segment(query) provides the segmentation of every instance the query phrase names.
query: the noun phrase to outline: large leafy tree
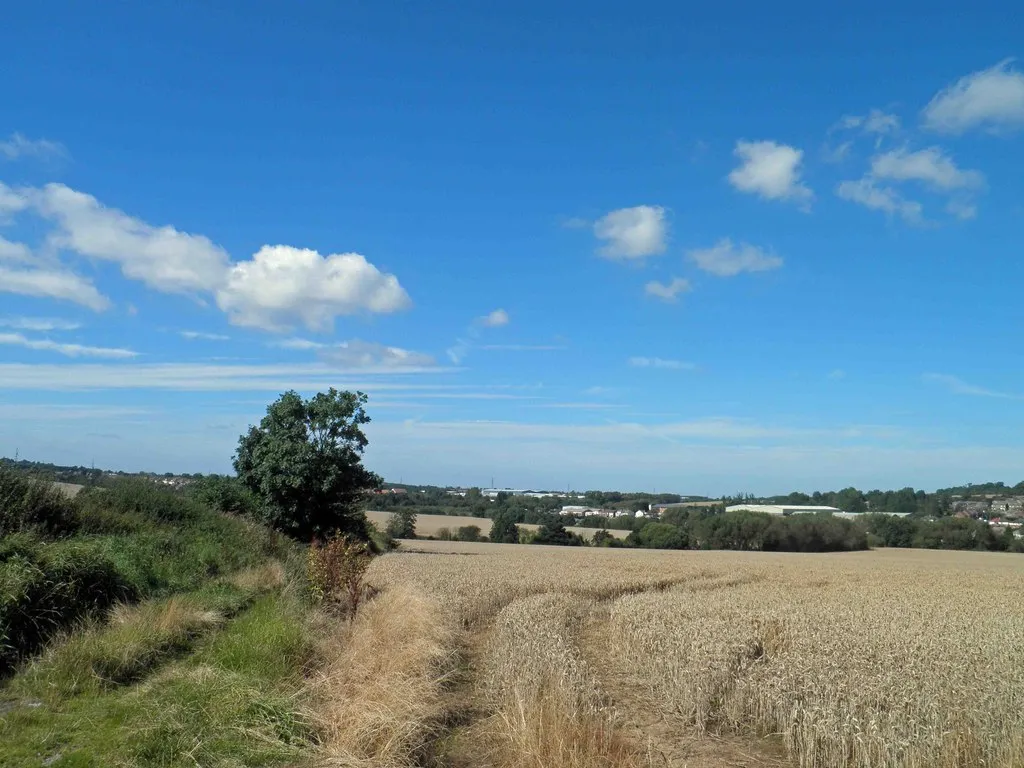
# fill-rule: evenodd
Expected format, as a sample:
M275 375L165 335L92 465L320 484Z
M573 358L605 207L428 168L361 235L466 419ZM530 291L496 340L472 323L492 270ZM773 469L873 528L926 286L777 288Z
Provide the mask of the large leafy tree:
M363 538L367 536L367 522L359 507L367 492L380 487L382 479L362 466L362 455L368 442L361 428L371 420L365 411L367 396L360 392L339 391L333 388L326 393L320 393L307 400L294 391L286 392L267 408L266 416L239 439L234 465L238 478L262 500L266 520L271 526L299 540L310 541L337 532Z

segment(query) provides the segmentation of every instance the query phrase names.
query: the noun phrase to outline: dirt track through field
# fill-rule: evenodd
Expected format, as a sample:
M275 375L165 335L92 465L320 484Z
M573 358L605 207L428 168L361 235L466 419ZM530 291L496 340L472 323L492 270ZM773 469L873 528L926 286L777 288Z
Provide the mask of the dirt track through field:
M622 736L643 754L642 763L650 768L793 768L779 740L710 735L700 736L663 716L642 682L630 675L628 662L621 659L612 664L607 657L608 605L622 595L610 595L604 598L590 600L576 643L577 649L597 675L602 697L617 714L616 726ZM495 630L494 623L500 608L473 627L463 631L460 638L459 669L452 674L450 687L446 694L446 728L436 739L428 763L435 768L503 768L502 760L480 744L488 742L488 721L496 715L483 694L481 675L488 646ZM656 582L641 590L630 590L630 594L663 590L679 586L681 582ZM694 585L699 589L713 588L716 578Z

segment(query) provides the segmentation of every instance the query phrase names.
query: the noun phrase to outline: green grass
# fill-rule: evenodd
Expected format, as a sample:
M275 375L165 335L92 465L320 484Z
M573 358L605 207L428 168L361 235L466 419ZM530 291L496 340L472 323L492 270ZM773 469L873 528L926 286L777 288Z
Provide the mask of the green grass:
M41 766L46 759L53 766L271 766L293 764L307 754L315 739L312 729L301 715L303 670L311 658L312 645L299 598L288 590L265 594L227 623L207 625L206 631L194 636L190 645L168 653L167 638L156 631L141 632L150 641L137 643L134 659L153 659L147 648L163 647L162 665L139 661L127 668L142 672L144 676L128 675L134 682L105 679L95 684L75 685L59 696L51 692L52 684L75 679L67 667L51 663L48 674L40 674L47 657L12 680L5 693L15 707L0 718L0 764L14 768ZM54 648L51 661L60 659L62 665L74 658L109 661L114 639L124 630L112 623L105 631L98 630L94 639L71 651L78 638ZM158 609L136 608L140 617Z
M37 527L0 538L0 677L11 673L18 661L37 651L51 636L84 617L100 615L104 609L115 603L169 595L197 589L212 578L262 563L269 557L291 557L293 547L262 526L246 520L217 513L194 501L146 484L126 483L107 489L83 493L72 509L74 533L55 538Z

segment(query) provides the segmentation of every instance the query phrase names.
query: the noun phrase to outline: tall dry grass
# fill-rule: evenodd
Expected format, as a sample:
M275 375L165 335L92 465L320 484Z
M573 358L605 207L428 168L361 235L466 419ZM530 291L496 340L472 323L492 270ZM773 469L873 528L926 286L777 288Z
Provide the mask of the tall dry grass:
M324 635L320 649L321 666L312 684L312 719L321 735L320 764L327 766L373 766L377 768L405 768L418 765L438 731L445 712L444 689L455 663L457 639L453 623L444 613L440 602L406 586L396 586L363 606L351 624Z

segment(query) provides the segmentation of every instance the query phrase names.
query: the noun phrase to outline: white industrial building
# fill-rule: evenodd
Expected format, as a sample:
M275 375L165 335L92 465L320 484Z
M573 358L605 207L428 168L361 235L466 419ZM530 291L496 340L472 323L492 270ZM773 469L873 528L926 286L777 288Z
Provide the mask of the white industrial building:
M740 504L726 507L727 512L745 511L765 513L772 515L786 516L794 514L841 513L840 509L829 506L795 505L755 504Z

